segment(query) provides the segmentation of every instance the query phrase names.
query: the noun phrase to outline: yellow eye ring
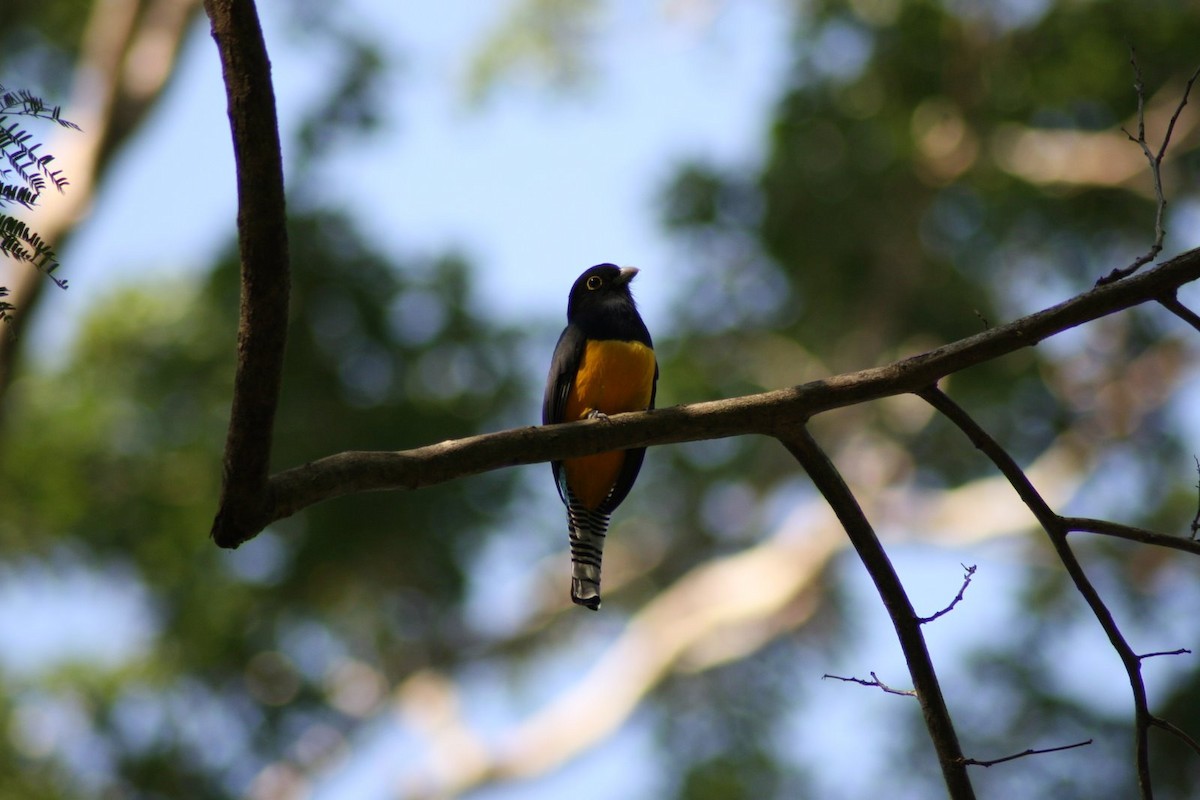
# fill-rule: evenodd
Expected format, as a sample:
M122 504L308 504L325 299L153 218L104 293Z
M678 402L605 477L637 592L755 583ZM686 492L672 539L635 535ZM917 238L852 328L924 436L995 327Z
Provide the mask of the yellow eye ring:
M586 283L586 287L590 290L596 290L602 285L603 281L599 276L592 275L594 276L589 277Z

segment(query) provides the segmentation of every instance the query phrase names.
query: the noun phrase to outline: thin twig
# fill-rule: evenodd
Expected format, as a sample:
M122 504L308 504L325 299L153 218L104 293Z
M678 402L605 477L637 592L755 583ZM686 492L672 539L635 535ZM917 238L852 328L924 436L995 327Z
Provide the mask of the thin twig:
M777 437L800 463L835 513L873 582L891 619L913 680L914 692L921 706L926 726L936 751L949 795L956 800L969 800L975 796L964 764L962 751L917 617L901 581L857 500L828 456L802 424L778 433Z
M967 566L962 564L964 571L964 580L957 594L947 606L930 616L926 617L922 617L918 620L922 625L933 621L948 613L955 608L955 606L963 600L965 592L971 581L973 576L977 569L976 565Z
M1092 739L1061 746L1036 749L1031 748L1021 752L1000 758L989 760L965 759L964 763L971 766L981 766L985 768L1029 756L1057 752L1087 746L1093 743Z
M1130 61L1135 77L1134 87L1137 97L1137 137L1124 128L1121 129L1131 141L1140 147L1149 164L1156 198L1155 229L1155 239L1149 250L1123 269L1115 269L1097 281L1097 286L1125 278L1156 258L1162 250L1165 236L1164 217L1167 203L1163 188L1161 166L1177 122L1188 101L1189 94L1200 73L1200 67L1193 73L1187 82L1179 102L1171 117L1161 143L1156 152L1152 151L1146 140L1145 121L1145 89L1142 73L1136 57L1136 52L1131 46Z
M1145 660L1150 658L1168 656L1191 654L1192 650L1185 648L1180 648L1170 651L1156 651L1137 655L1140 660Z
M1141 674L1141 661L1124 637L1110 611L1089 579L1067 541L1070 530L1065 519L1051 509L1009 453L978 424L969 414L934 385L917 393L959 428L977 448L987 456L1006 478L1040 524L1077 590L1091 609L1121 661L1129 681L1135 709L1135 762L1140 798L1150 800L1153 795L1149 761L1148 730L1151 718L1145 684Z
M880 680L875 672L870 671L870 680L854 677L847 677L830 674L824 674L821 679L833 679L845 682L856 683L865 686L872 687L876 687L887 693L902 696L917 697L915 690L904 690L896 689L886 684Z

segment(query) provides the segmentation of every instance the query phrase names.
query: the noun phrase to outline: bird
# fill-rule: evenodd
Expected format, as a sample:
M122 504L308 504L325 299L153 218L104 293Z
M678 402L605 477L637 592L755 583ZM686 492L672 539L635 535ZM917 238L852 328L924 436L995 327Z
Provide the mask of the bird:
M654 408L659 371L651 336L637 309L629 285L640 270L603 262L584 271L571 287L567 309L567 323L558 340L552 357L543 400L543 425L562 423ZM611 515L627 496L641 468L645 451L644 447L551 462L556 488L566 508L572 565L571 597L574 603L596 611L599 607L602 553Z

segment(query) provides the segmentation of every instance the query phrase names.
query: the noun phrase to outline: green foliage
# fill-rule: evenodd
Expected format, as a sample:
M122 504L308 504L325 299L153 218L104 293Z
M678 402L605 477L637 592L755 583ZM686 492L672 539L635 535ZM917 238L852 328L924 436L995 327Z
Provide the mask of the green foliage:
M54 373L28 377L14 391L7 424L22 432L0 453L0 551L49 557L65 548L92 564L110 564L152 598L154 625L146 651L105 679L49 689L83 698L92 731L109 741L115 761L102 783L131 785L154 796L227 797L239 794L249 773L275 758L287 737L313 724L347 732L357 718L330 701L338 665L369 664L372 672L398 676L445 661L463 632L447 616L462 600L465 565L512 490L512 474L404 496L391 494L331 503L278 525L232 554L218 550L205 535L218 492L220 450L230 397L236 323L236 261L230 253L204 286L153 285L124 289L98 303L68 363ZM527 397L525 376L513 372L515 335L483 320L470 297L467 266L456 257L394 265L369 250L344 219L322 213L293 222L295 313L277 431L279 463L293 464L344 448L402 447L474 433ZM187 721L198 706L240 746L217 761ZM149 716L163 726L151 740L128 736L130 720Z
M1130 43L1138 48L1152 101L1171 109L1195 64L1200 11L1175 4L1059 3L984 6L899 0L895 2L816 3L796 13L793 60L770 125L770 148L761 170L696 161L682 164L663 194L664 220L688 247L679 279L688 286L673 326L687 346L664 350L664 390L690 399L727 396L881 364L964 336L1085 290L1101 275L1146 250L1154 236L1148 169L1078 180L1044 178L1006 149L1021 132L1103 131L1137 160L1137 148L1119 133L1138 107L1128 60ZM1148 311L1089 327L1059 343L981 366L945 381L949 390L1025 464L1075 436L1088 449L1091 479L1076 502L1092 513L1180 531L1196 510L1191 449L1159 405L1126 382L1147 362L1165 363L1196 347L1167 337ZM1078 595L1059 569L1035 569L1020 625L1000 636L950 704L969 752L999 754L1096 737L1092 752L1024 761L977 776L982 796L1128 797L1134 794L1127 744L1129 717L1072 690L1071 649L1062 641L1094 633L1094 621L1078 612ZM877 404L821 416L818 430L844 465L870 460L889 485L911 481L951 488L993 472L949 425ZM667 537L700 561L737 536L713 523L712 498L738 487L745 522L770 503L791 475L773 444L743 442L718 448L690 446L656 454L678 469L666 482L686 496L667 515L679 523ZM1129 547L1078 544L1124 624L1149 636L1166 613L1163 594L1154 588L1174 559L1150 553L1133 560ZM914 706L906 747L894 760L886 795L932 796L941 792ZM756 774L757 754L731 750L717 763L701 752L680 798L718 794L744 770ZM1200 199L1194 136L1171 144L1171 209ZM1176 769L1166 752L1155 760L1158 796L1195 796L1195 753ZM1124 423L1093 424L1116 409L1097 400L1115 390L1142 409ZM1175 665L1180 685L1195 687L1200 675L1192 663ZM771 683L744 672L744 696L770 690ZM1171 717L1195 733L1183 691ZM1035 537L1030 558L1039 565L1047 555ZM688 755L668 736L663 748Z
M531 521L544 515L562 524L546 471L530 501L513 470L418 492L349 497L310 508L233 552L218 551L205 536L216 501L236 342L237 267L231 250L200 280L130 286L98 298L66 364L30 367L11 389L0 456L0 550L9 564L73 561L145 598L144 644L110 665L61 658L32 674L0 674L0 797L242 797L266 765L316 776L392 716L388 701L424 670L484 686L521 714L561 676L552 666L599 654L624 620L691 569L796 525L789 512L811 495L793 461L773 442L742 439L656 448L614 531L612 561L638 576L610 595L601 621L577 615L532 624L514 639L474 627L470 604L481 573L503 585L506 615L526 599L509 583L544 582L536 565L546 554L561 581L566 533ZM1007 3L988 7L914 0L800 3L795 13L794 55L766 130L771 147L759 168L689 161L664 191L664 215L689 257L670 267L682 294L671 320L653 325L662 365L660 405L774 388L890 360L975 331L1080 289L1148 244L1154 209L1135 177L1103 183L1034 180L1003 155L1016 132L1112 132L1135 108L1126 44L1138 44L1149 87L1169 86L1194 68L1198 13L1171 3ZM540 375L525 374L533 340L492 320L462 257L385 258L344 215L318 209L327 196L302 173L290 235L294 270L293 315L274 456L277 469L346 449L404 448L534 420ZM953 378L946 387L1027 463L1065 442L1084 454L1081 513L1113 515L1168 531L1194 514L1194 472L1166 398L1185 378L1194 347L1149 315L1133 314ZM1079 653L1111 655L1042 544L1024 539L996 545L961 607L929 629L1004 600L986 582L1005 565L1021 571L1014 613L987 643L954 662L944 639L935 656L969 753L983 758L1095 736L1093 747L978 772L981 797L1130 797L1127 705L1099 702L1092 678L1107 664L1080 661ZM826 720L803 716L814 695L872 691L819 683L830 662L856 657L878 607L849 589L858 566L847 557L823 578L786 618L771 620L708 657L711 668L668 679L646 704L662 786L677 798L828 796L830 766L780 744L798 723L825 737ZM821 416L816 433L886 501L894 486L957 487L991 471L956 432L903 404L879 404ZM1195 567L1174 557L1080 539L1080 551L1125 628L1157 648L1195 641ZM915 707L889 696L878 715L851 721L879 747L846 744L846 764L880 776L872 796L935 796L940 790ZM301 133L302 170L343 134L376 124L378 52L348 41L335 85ZM527 3L538 25L500 33L534 37L513 51L484 48L484 78L513 63L574 63L595 3ZM1151 687L1162 715L1192 730L1200 678L1189 660ZM1154 762L1160 797L1195 796L1195 759L1165 746ZM1172 150L1173 207L1196 201L1197 143L1185 137ZM66 720L59 738L39 738L42 719ZM44 164L23 157L24 170L51 186ZM906 528L904 513L878 522Z
M478 103L487 99L497 85L514 76L524 76L558 89L577 86L588 74L588 45L595 32L596 19L602 7L594 0L520 0L504 16L478 48L466 80L467 97L472 102Z
M17 65L21 74L35 76L29 82L41 86L50 86L56 91L65 88L73 60L77 55L85 25L91 16L92 6L90 0L56 0L48 3L6 3L0 10L0 49L6 62Z
M974 333L996 320L1035 309L1053 286L1055 298L1084 289L1105 269L1126 263L1153 239L1151 198L1116 186L1026 181L996 153L1016 129L1112 128L1137 108L1127 61L1130 40L1185 78L1194 67L1189 41L1200 25L1193 11L1151 12L1120 4L1047 4L1044 14L1007 22L934 2L824 4L799 17L795 60L772 121L769 160L759 175L702 163L686 164L665 194L666 221L692 244L698 287L679 311L680 324L713 330L714 348L728 358L705 366L707 374L723 379L708 388L711 396L726 396L748 385L732 381L783 337L823 364L822 372L863 368ZM956 395L967 402L1023 411L998 415L992 431L1025 456L1039 453L1064 425L1045 377L1055 364L1024 352L954 377ZM940 471L968 478L939 434L937 441L915 443ZM1193 147L1184 141L1174 149L1183 205L1196 178L1195 165L1181 157ZM1146 341L1136 335L1127 345L1135 353ZM1175 85L1161 74L1157 85Z

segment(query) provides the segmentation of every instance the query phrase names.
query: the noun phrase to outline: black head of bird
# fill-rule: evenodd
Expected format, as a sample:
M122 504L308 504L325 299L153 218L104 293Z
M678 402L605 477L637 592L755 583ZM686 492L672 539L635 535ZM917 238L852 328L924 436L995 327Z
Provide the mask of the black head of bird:
M630 289L630 283L640 271L634 267L620 268L611 264L602 264L587 269L575 282L570 293L567 312L568 322L581 326L593 339L628 338L630 330L636 329L645 330Z

